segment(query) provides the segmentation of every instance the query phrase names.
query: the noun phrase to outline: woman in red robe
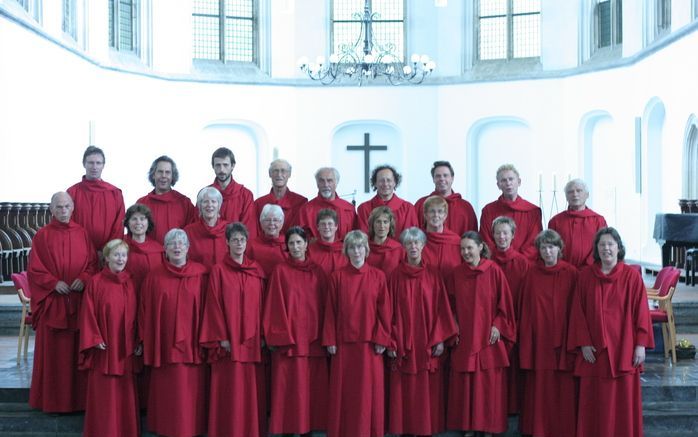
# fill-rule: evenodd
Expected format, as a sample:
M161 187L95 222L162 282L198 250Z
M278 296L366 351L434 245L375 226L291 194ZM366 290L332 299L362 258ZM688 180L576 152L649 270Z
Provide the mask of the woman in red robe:
M116 239L105 244L102 252L106 265L102 271L90 279L84 293L80 322L80 368L88 370L87 400L83 436L88 437L136 437L140 435L140 421L135 372L140 361L135 358L142 353L142 346L138 343L136 328L137 300L133 281L126 269L129 247L122 240Z
M613 227L598 230L594 240L594 264L583 269L580 273L574 294L568 331L568 350L577 352L573 374L580 377L577 425L577 437L598 436L629 436L638 437L643 435L640 375L645 358L645 348L654 348L654 343L645 287L640 273L624 263L625 249L618 233Z
M164 239L166 262L150 271L142 286L139 313L139 335L143 345L144 364L150 367L150 377L147 425L150 432L170 437L188 437L204 434L206 430L206 371L199 345L199 329L207 280L207 269L201 264L186 259L189 246L187 235L183 230L175 228L168 231Z
M221 193L214 187L209 186L200 190L197 196L197 208L199 212L199 218L184 228L188 236L190 244L188 256L191 260L202 264L210 269L215 264L221 261L228 252L225 235L228 222L220 218L220 211L223 201Z
M426 240L424 232L416 227L405 229L400 238L407 255L390 277L388 283L393 311L391 336L393 341L387 355L393 358L390 375L389 432L395 434L432 435L445 430L445 394L443 362L445 342L459 332L452 314L445 285L436 268L423 263L421 256Z
M268 204L263 207L259 217L260 231L257 236L249 241L247 247L246 254L249 258L258 262L264 270L266 277L270 276L276 265L284 262L288 256L284 236L280 234L284 224L284 213L282 208L276 204Z
M404 257L405 252L402 245L394 239L395 229L395 219L393 213L389 207L385 206L380 206L373 210L368 217L369 253L366 262L370 265L382 270L387 278L392 273Z
M512 243L516 230L516 224L512 218L505 216L499 216L492 222L492 237L496 248L492 251L491 258L503 271L507 280L510 290L514 307L514 313L517 323L519 316L519 300L520 290L529 267L529 261L522 253L512 247ZM508 371L508 414L518 414L523 396L523 374L520 369L518 361L519 356L518 347L514 344L510 352L510 365Z
M448 204L445 199L438 195L429 197L424 203L424 212L426 227L427 242L422 255L426 264L437 267L444 279L448 277L456 266L462 263L460 252L460 236L445 228L445 223L448 213Z
M126 265L126 269L131 275L138 294L142 283L146 276L153 268L162 264L164 260L164 250L162 245L150 237L154 229L154 225L150 209L146 206L142 204L134 204L127 209L124 221L124 225L127 230L127 235L124 239L129 248L128 260Z
M308 243L305 231L300 227L292 227L285 233L290 259L276 266L270 279L264 308L263 325L266 342L272 351L270 424L269 429L271 434L295 434L310 435L311 431L326 430L326 417L329 373L326 350L322 347L321 338L327 282L327 278L323 270L306 257Z
M509 365L509 350L516 339L516 329L510 290L504 274L496 264L488 259L489 250L478 233L470 231L464 234L461 240L461 252L464 263L455 268L447 283L453 308L461 334L458 342L451 352L447 421L448 428L467 430L466 435L472 436L474 431L480 431L486 436L507 431L507 402L506 369Z
M327 433L328 437L352 436L363 437L381 437L385 434L384 423L384 371L382 354L390 343L391 311L385 276L381 271L365 263L369 251L368 238L363 232L356 230L348 233L344 242L344 251L350 262L330 276L323 329L322 343L331 355L330 385Z
M525 374L519 429L522 434L538 437L561 436L575 437L577 384L572 372L575 355L567 352L567 328L573 293L578 273L575 267L562 259L564 244L559 234L552 230L545 230L538 235L535 242L541 258L530 269L521 290L519 329L519 345L520 366Z
M308 255L311 260L322 268L328 276L333 272L347 265L347 260L343 253L343 242L337 238L338 222L337 213L331 209L323 209L318 212L316 219L316 225L320 238L310 243L308 249Z
M228 225L226 230L229 252L211 271L200 337L201 345L207 349L211 368L208 426L208 437L257 437L265 435L265 395L264 372L261 364L262 334L261 320L263 291L265 284L264 271L258 263L245 256L249 232L244 224L237 222Z

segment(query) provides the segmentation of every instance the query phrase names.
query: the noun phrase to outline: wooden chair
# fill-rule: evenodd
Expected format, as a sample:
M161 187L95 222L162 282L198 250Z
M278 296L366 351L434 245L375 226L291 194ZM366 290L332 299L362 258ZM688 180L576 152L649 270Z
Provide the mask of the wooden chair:
M17 360L17 364L20 365L20 358L22 354L22 344L24 360L27 361L29 334L29 329L32 322L31 318L30 305L31 294L26 271L18 273L12 273L11 278L17 291L19 299L22 305L22 312L18 339Z
M664 354L666 359L671 351L672 362L676 364L676 335L675 322L672 303L673 296L680 277L680 270L673 267L665 267L660 272L655 283L658 288L648 288L647 291L648 300L657 302L659 306L657 309L650 309L652 323L662 323L662 334L664 342ZM661 275L661 283L659 281Z

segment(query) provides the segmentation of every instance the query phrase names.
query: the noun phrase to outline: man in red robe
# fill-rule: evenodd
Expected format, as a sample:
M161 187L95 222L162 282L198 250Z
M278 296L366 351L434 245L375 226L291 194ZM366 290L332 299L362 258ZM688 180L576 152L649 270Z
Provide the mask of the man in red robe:
M435 188L432 193L419 199L415 204L419 225L422 229L426 229L426 222L424 218L424 203L429 196L438 195L444 198L448 203L448 215L444 224L445 228L453 232L459 236L468 231L476 231L478 227L477 217L471 204L459 194L453 191L452 186L454 179L454 171L449 161L435 161L431 170L431 173Z
M99 147L89 146L85 151L83 157L83 166L86 172L81 181L66 190L73 200L75 209L71 220L85 228L89 235L92 243L96 250L100 251L109 240L123 238L124 234L123 224L125 209L122 193L120 189L102 180L101 176L105 163L105 157L103 152Z
M281 234L285 234L290 227L299 225L299 214L301 207L307 203L307 198L290 190L287 185L293 169L288 161L281 159L276 159L270 164L269 171L269 175L272 183L272 187L270 193L255 200L254 204L256 212L255 219L259 219L265 205L270 204L274 204L278 205L282 208L284 216L284 222L280 232ZM261 235L262 230L258 223L258 235Z
M598 230L607 226L604 217L593 211L585 205L590 193L585 183L580 179L573 179L566 184L564 190L568 205L568 209L556 215L549 221L548 228L557 231L564 242L564 259L578 268L593 264L593 242L595 234Z
M316 172L315 177L318 189L318 196L308 202L300 209L299 218L299 225L304 228L312 238L318 238L319 234L316 225L316 221L317 213L322 209L333 209L337 214L337 222L338 226L337 237L340 241L352 229L356 216L354 205L342 199L337 196L336 189L340 176L338 171L334 168L325 167L320 169Z
M241 222L249 229L251 239L256 235L258 217L255 213L254 201L252 192L248 189L234 180L232 175L236 162L233 152L229 149L225 147L220 147L213 152L211 164L216 175L215 179L211 186L217 188L221 193L223 197L223 201L220 213L222 219L231 222Z
M33 326L36 332L33 372L29 403L32 407L47 412L69 412L85 410L86 375L78 369L79 333L78 321L83 289L87 281L97 268L96 252L85 229L71 220L73 201L67 193L60 192L53 195L50 207L53 218L50 223L39 230L34 238L28 266L28 278L32 292L31 307L33 315Z
M165 234L172 228L182 228L196 220L197 214L196 210L190 199L172 188L180 178L176 164L172 158L164 155L157 158L152 164L149 171L149 180L154 187L154 190L138 200L137 203L144 204L150 208L154 224L153 238L162 244Z
M521 184L521 180L518 172L512 164L504 164L497 169L497 185L503 194L495 201L488 204L483 208L480 221L480 233L487 246L493 249L494 243L492 236L492 223L495 218L501 216L511 217L516 222L517 228L516 236L512 243L512 247L522 253L529 258L537 258L537 251L534 244L535 237L542 231L542 213L540 208L518 196L518 190Z
M403 230L409 227L417 226L418 222L414 206L410 203L400 198L395 194L395 190L399 185L402 178L395 168L389 165L381 165L374 169L371 176L371 184L373 188L377 193L372 199L361 204L358 209L357 213L356 222L354 227L368 233L368 219L371 212L376 208L382 206L386 206L390 208L394 215L395 227L394 231L395 235L399 236Z

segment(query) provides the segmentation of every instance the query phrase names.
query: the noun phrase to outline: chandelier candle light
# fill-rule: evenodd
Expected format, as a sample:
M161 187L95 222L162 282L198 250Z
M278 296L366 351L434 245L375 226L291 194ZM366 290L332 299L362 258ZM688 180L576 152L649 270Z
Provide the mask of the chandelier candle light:
M373 34L373 21L380 18L380 14L371 11L370 0L365 0L364 13L356 12L352 15L354 19L361 20L361 30L359 36L354 44L340 44L338 53L331 53L328 63L324 56L318 56L314 62L309 62L308 57L301 57L298 61L299 68L313 80L318 81L325 85L334 83L353 82L360 86L366 81L382 77L394 86L407 83L419 84L432 73L436 66L435 62L426 55L412 54L409 62L401 62L399 56L395 52L395 44L389 43L382 45L376 43Z

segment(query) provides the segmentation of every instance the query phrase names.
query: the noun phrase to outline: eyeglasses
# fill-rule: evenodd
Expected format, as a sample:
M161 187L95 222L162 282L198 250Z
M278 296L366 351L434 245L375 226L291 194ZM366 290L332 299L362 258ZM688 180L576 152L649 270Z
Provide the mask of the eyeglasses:
M278 224L282 222L282 220L277 218L266 218L262 220L262 222L267 223L271 223Z
M232 244L238 245L246 243L247 239L245 238L232 238L228 241Z

